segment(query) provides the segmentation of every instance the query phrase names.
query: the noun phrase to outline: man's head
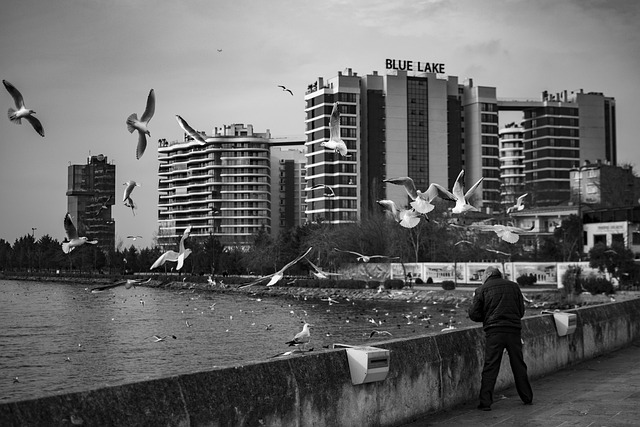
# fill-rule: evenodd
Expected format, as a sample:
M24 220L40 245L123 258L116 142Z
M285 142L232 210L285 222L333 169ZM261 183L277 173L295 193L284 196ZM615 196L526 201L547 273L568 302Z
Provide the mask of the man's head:
M488 279L492 277L500 278L503 276L502 275L499 269L495 267L491 266L484 271L482 278L482 283L484 284Z

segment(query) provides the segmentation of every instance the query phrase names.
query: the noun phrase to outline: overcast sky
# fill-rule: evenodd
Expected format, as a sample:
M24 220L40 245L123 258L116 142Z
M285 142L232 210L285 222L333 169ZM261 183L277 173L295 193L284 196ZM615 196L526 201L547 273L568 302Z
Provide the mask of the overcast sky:
M88 155L104 154L116 163L118 202L112 211L116 222L116 238L129 246L128 233L145 236L136 246L150 246L157 223L157 140L182 138L174 115L182 115L192 126L210 133L215 126L236 123L253 124L255 132L271 131L272 136L302 136L304 132L304 90L318 77L332 78L348 66L362 76L375 70L383 74L386 58L444 63L446 74L474 80L474 85L496 86L499 98L540 99L541 91L583 90L600 92L617 99L618 163L630 163L640 172L640 121L637 116L640 102L640 2L633 0L528 1L524 0L462 1L435 0L215 1L204 0L170 1L99 0L5 1L0 16L0 78L8 80L23 93L27 106L34 109L46 132L43 139L27 124L15 125L3 114L0 121L0 237L10 242L36 229L36 239L46 233L59 240L64 239L63 218L67 208L67 166L86 163ZM155 89L157 103L147 150L140 160L135 159L136 136L128 133L125 122L130 113L142 114L149 89ZM136 217L120 202L124 182L133 179L143 184L132 195L139 207ZM0 102L5 110L14 105L5 88L0 86ZM294 97L276 87L281 83L294 91Z

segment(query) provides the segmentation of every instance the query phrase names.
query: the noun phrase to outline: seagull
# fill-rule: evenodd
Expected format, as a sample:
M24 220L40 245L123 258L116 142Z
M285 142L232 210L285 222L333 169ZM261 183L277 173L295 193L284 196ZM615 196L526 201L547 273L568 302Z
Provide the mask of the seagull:
M155 112L155 97L154 90L151 89L148 96L145 110L139 121L136 113L131 114L126 121L128 132L133 133L136 129L139 135L136 153L136 158L139 159L144 154L147 144L146 135L150 136L150 132L148 128L148 124Z
M220 49L217 49L218 52L222 52L224 50Z
M468 200L473 194L476 190L481 182L484 180L482 176L465 194L464 189L463 181L465 170L461 170L454 184L452 193L456 200L456 204L452 211L452 212L457 214L464 213L471 211L479 211L479 209L469 204Z
M340 154L344 157L352 157L348 154L348 150L345 142L341 139L340 130L340 114L338 108L338 102L334 103L330 118L330 136L328 141L324 141L319 144L322 146L331 149Z
M290 346L295 346L302 345L306 344L310 342L310 334L309 327L314 325L304 323L302 331L296 334L293 339L284 343Z
M502 251L497 250L490 248L485 248L485 250L491 252L502 255L506 256L510 256L510 254Z
M205 139L200 133L195 130L180 116L176 114L176 118L180 126L184 131L186 133L194 140L198 142L202 145L205 145L207 141Z
M8 116L11 122L18 124L21 124L21 120L24 119L28 121L40 136L44 137L44 130L42 125L38 119L32 115L36 113L34 110L26 108L22 94L9 82L3 79L3 83L7 90L13 98L17 110L13 108L9 108L8 112Z
M113 196L109 195L106 200L103 201L99 207L95 215L96 217L99 216L102 211L108 209L108 203L111 201L112 197Z
M517 198L516 203L516 204L508 208L506 213L509 214L515 211L519 211L523 210L525 206L524 207L523 201L524 203L524 199L528 194L529 193L525 193Z
M130 196L133 190L136 186L140 186L140 184L132 180L130 180L123 184L123 185L127 185L124 191L123 199L124 205L131 208L135 216L135 212L134 209L137 208L132 199Z
M306 260L310 265L314 271L311 272L313 273L316 278L321 279L328 279L330 275L338 276L342 274L337 273L333 273L325 272L315 265L311 260L307 259Z
M129 239L131 239L135 241L136 240L139 238L140 239L142 239L142 236L136 235L137 236L130 235L126 237Z
M189 226L184 231L179 243L179 253L171 250L167 251L160 256L149 269L152 270L160 266L164 265L164 263L168 261L173 262L177 262L176 270L180 270L182 268L184 261L191 253L191 249L185 249L184 242L189 236L191 231L191 226Z
M64 225L66 236L68 241L62 242L62 248L63 252L68 254L75 248L87 243L95 245L99 242L96 240L90 240L86 237L79 237L77 230L73 222L69 213L67 212L64 219Z
M519 234L524 234L531 231L533 227L528 230L513 226L498 224L492 224L474 223L465 227L469 229L482 232L485 231L491 231L495 232L498 237L505 241L509 243L514 244L519 241Z
M408 210L403 208L398 208L394 201L388 200L378 200L375 202L383 207L386 211L390 213L394 220L402 226L406 228L412 228L416 226L420 221L420 213L413 209Z
M393 257L381 255L364 255L357 252L345 250L341 250L337 248L334 248L335 252L336 251L353 254L357 256L357 261L361 261L366 263L370 261L373 258L387 258L396 259L399 257Z
M369 338L371 338L375 335L387 335L392 336L392 334L390 332L386 331L379 331L375 330L370 333Z
M431 212L435 206L431 203L437 196L445 200L456 201L456 197L444 187L436 183L431 183L425 192L418 190L417 189L412 178L408 177L399 177L386 179L383 181L398 185L403 185L407 193L413 201L409 204L418 212L423 213Z
M289 92L292 96L294 95L292 91L289 89L282 85L278 85L278 87L282 88L283 91L285 91Z
M310 246L305 253L299 256L292 261L288 263L278 271L267 276L262 277L254 281L239 287L240 289L252 286L261 282L270 277L270 280L266 286L272 286L276 283L283 278L285 271L306 256L313 249Z
M164 341L168 338L170 337L174 339L178 339L177 338L175 335L165 336L162 337L157 335L154 335L153 337L155 340L155 342L159 342Z
M332 187L324 184L317 184L312 187L308 187L303 190L306 191L312 191L318 189L323 188L327 191L324 192L324 196L329 197L334 197L335 193Z
M95 293L103 291L107 289L113 288L124 285L126 289L130 289L136 285L145 284L150 282L152 278L146 280L142 279L129 279L116 282L112 284L95 287L91 289L91 293Z

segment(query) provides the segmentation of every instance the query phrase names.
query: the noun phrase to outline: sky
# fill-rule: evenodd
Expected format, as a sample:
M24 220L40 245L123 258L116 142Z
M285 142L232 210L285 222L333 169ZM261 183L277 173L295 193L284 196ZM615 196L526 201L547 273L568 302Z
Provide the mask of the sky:
M214 127L236 123L253 124L255 133L269 130L274 138L304 135L304 90L319 77L327 79L350 67L360 75L385 71L385 58L445 64L445 75L472 78L475 85L496 87L498 98L539 100L543 91L582 90L600 92L617 99L618 163L630 164L640 172L640 121L636 116L640 107L640 3L635 0L326 0L321 2L296 0L247 1L171 0L57 0L53 2L25 0L5 2L0 15L0 76L18 88L43 125L46 137L42 138L25 122L16 126L2 113L0 132L0 238L10 242L35 230L36 240L45 234L64 240L63 218L67 210L67 165L85 164L90 155L104 154L116 164L116 203L112 212L116 222L116 242L142 247L151 246L157 227L157 139L178 140L183 136L174 116L178 113L193 127L211 134ZM139 161L135 157L137 135L128 133L125 120L132 113L142 114L150 88L156 91L156 112L149 124L148 148ZM142 184L131 194L138 207L135 217L121 202L124 182L132 179ZM13 107L12 97L0 86L0 107ZM290 87L294 97L276 86ZM143 235L134 243L126 235ZM502 122L518 120L504 115Z

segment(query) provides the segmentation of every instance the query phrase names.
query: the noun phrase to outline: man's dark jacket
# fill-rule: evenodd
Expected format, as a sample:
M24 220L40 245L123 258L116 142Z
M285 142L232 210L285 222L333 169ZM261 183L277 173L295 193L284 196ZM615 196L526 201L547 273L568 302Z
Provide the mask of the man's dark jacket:
M483 284L476 289L472 306L469 308L468 313L470 319L477 322L483 322L483 328L485 332L514 332L519 333L521 329L521 318L524 316L525 308L523 296L517 283L504 279L499 270L495 269L492 271L487 271L488 275Z

